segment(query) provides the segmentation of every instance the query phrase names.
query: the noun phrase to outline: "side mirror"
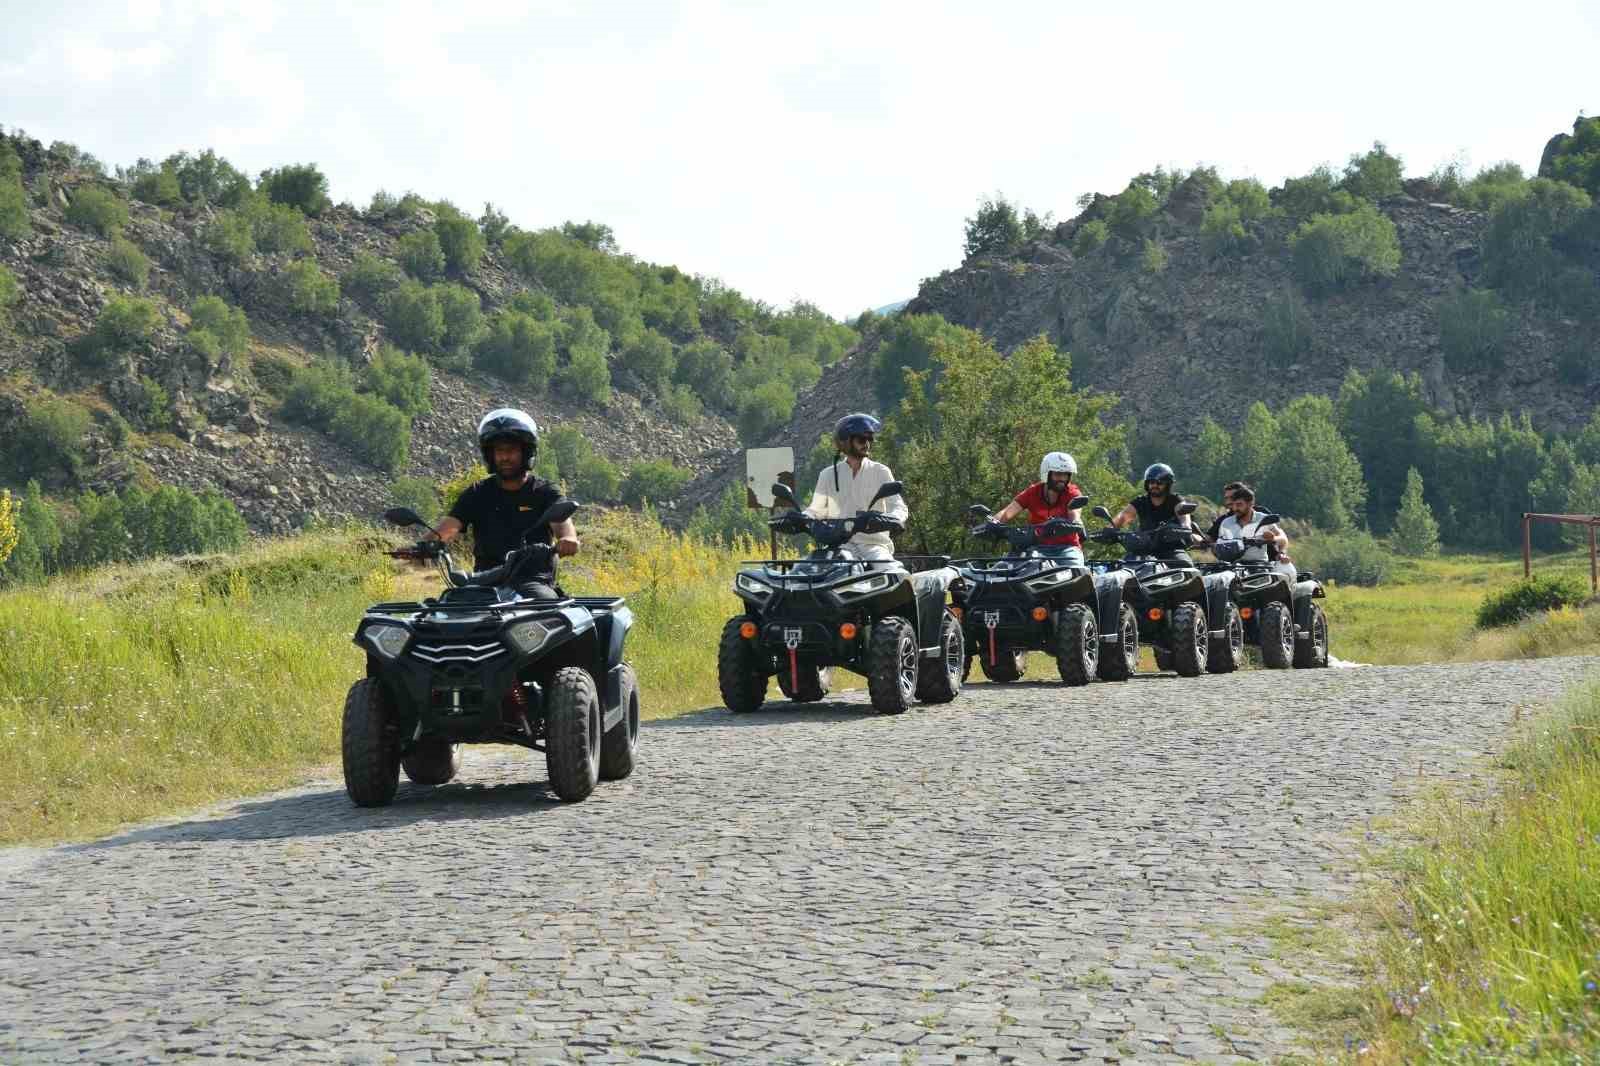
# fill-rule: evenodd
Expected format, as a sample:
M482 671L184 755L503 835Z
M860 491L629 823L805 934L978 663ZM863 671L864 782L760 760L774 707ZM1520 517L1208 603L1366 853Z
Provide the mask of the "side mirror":
M410 508L402 507L397 507L383 511L383 518L390 523L401 527L416 525L427 527L427 523Z
M1113 517L1106 507L1102 505L1095 505L1091 511L1092 515L1105 521L1111 521Z
M1175 508L1176 515L1187 515L1192 513L1197 509L1197 504L1193 501L1184 500L1178 503Z
M967 508L968 515L975 519L986 519L993 513L987 506L974 503Z
M1089 497L1084 495L1080 495L1073 498L1067 505L1067 510L1078 510L1088 503Z
M565 521L571 517L579 508L578 502L567 498L562 498L553 503L540 517L528 531L529 535L553 523Z
M871 502L876 502L879 500L897 496L902 494L903 486L902 482L898 481L888 481L883 484L875 494Z
M799 510L799 505L793 491L789 486L782 483L774 483L771 488L774 498L790 505L792 509Z

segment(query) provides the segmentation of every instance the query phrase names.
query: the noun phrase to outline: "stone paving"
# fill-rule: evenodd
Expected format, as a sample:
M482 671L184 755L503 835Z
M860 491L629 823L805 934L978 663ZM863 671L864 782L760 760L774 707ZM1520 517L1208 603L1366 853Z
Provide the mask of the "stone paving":
M542 758L508 748L470 748L461 782L433 790L406 785L391 809L354 810L334 779L83 845L0 853L0 1061L551 1062L973 1063L1271 1061L1295 1042L1256 1001L1283 971L1260 919L1348 891L1361 826L1416 783L1462 773L1502 742L1515 705L1533 709L1600 667L1600 660L1568 660L1136 679L1128 684L973 686L954 704L874 718L856 694L796 713L786 704L738 719L720 710L646 726L638 772L578 805L559 804L545 788Z

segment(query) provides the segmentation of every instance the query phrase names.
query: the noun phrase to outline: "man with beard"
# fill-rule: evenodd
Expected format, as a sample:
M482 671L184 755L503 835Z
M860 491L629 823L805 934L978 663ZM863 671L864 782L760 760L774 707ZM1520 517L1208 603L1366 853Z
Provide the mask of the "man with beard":
M834 441L839 453L832 464L820 471L814 493L805 513L814 518L850 518L862 509L883 510L903 528L909 513L903 498L899 495L872 502L879 488L893 478L890 468L869 458L875 435L881 428L880 420L869 414L855 413L839 419L834 428ZM889 532L856 533L846 544L858 560L893 561L895 545Z
M1055 518L1062 518L1073 523L1081 522L1081 512L1066 506L1082 492L1072 479L1077 473L1075 460L1069 453L1050 452L1041 459L1038 481L1014 497L993 519L1005 524L1026 510L1031 524L1038 525ZM1044 553L1059 556L1081 566L1083 561L1081 536L1075 532L1041 539L1037 542Z
M574 524L570 519L533 529L538 518L561 497L555 485L540 479L531 472L538 445L538 429L533 419L524 411L503 408L488 412L479 423L477 436L481 455L490 476L466 488L437 528L438 539L448 543L469 527L473 533L474 569L483 570L500 565L508 551L525 543L554 544L556 554L565 558L576 554L580 546ZM520 591L537 598L555 598L552 575L535 575Z
M1176 507L1180 500L1172 491L1175 479L1173 468L1163 463L1154 463L1147 468L1142 479L1146 494L1134 498L1112 519L1112 524L1120 529L1137 520L1141 531L1148 531L1162 524L1175 522L1184 528L1192 528L1189 515L1177 516Z

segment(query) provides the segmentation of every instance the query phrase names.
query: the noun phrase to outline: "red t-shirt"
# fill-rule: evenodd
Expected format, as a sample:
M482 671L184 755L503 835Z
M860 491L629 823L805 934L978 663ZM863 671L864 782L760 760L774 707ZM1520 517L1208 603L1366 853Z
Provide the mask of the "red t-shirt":
M1038 525L1052 518L1068 518L1069 514L1067 504L1075 497L1083 494L1076 484L1070 483L1053 506L1046 503L1044 496L1044 483L1040 482L1030 486L1015 497L1014 502L1028 512L1030 524ZM1062 536L1041 538L1038 543L1045 545L1064 545L1081 546L1082 538L1076 532Z

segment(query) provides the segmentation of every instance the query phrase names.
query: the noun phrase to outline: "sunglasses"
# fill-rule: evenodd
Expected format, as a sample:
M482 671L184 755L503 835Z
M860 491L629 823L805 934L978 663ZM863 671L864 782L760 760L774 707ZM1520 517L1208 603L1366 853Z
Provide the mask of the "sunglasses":
M859 443L865 443L870 444L874 442L875 437L871 435L854 435L850 438L852 442Z

